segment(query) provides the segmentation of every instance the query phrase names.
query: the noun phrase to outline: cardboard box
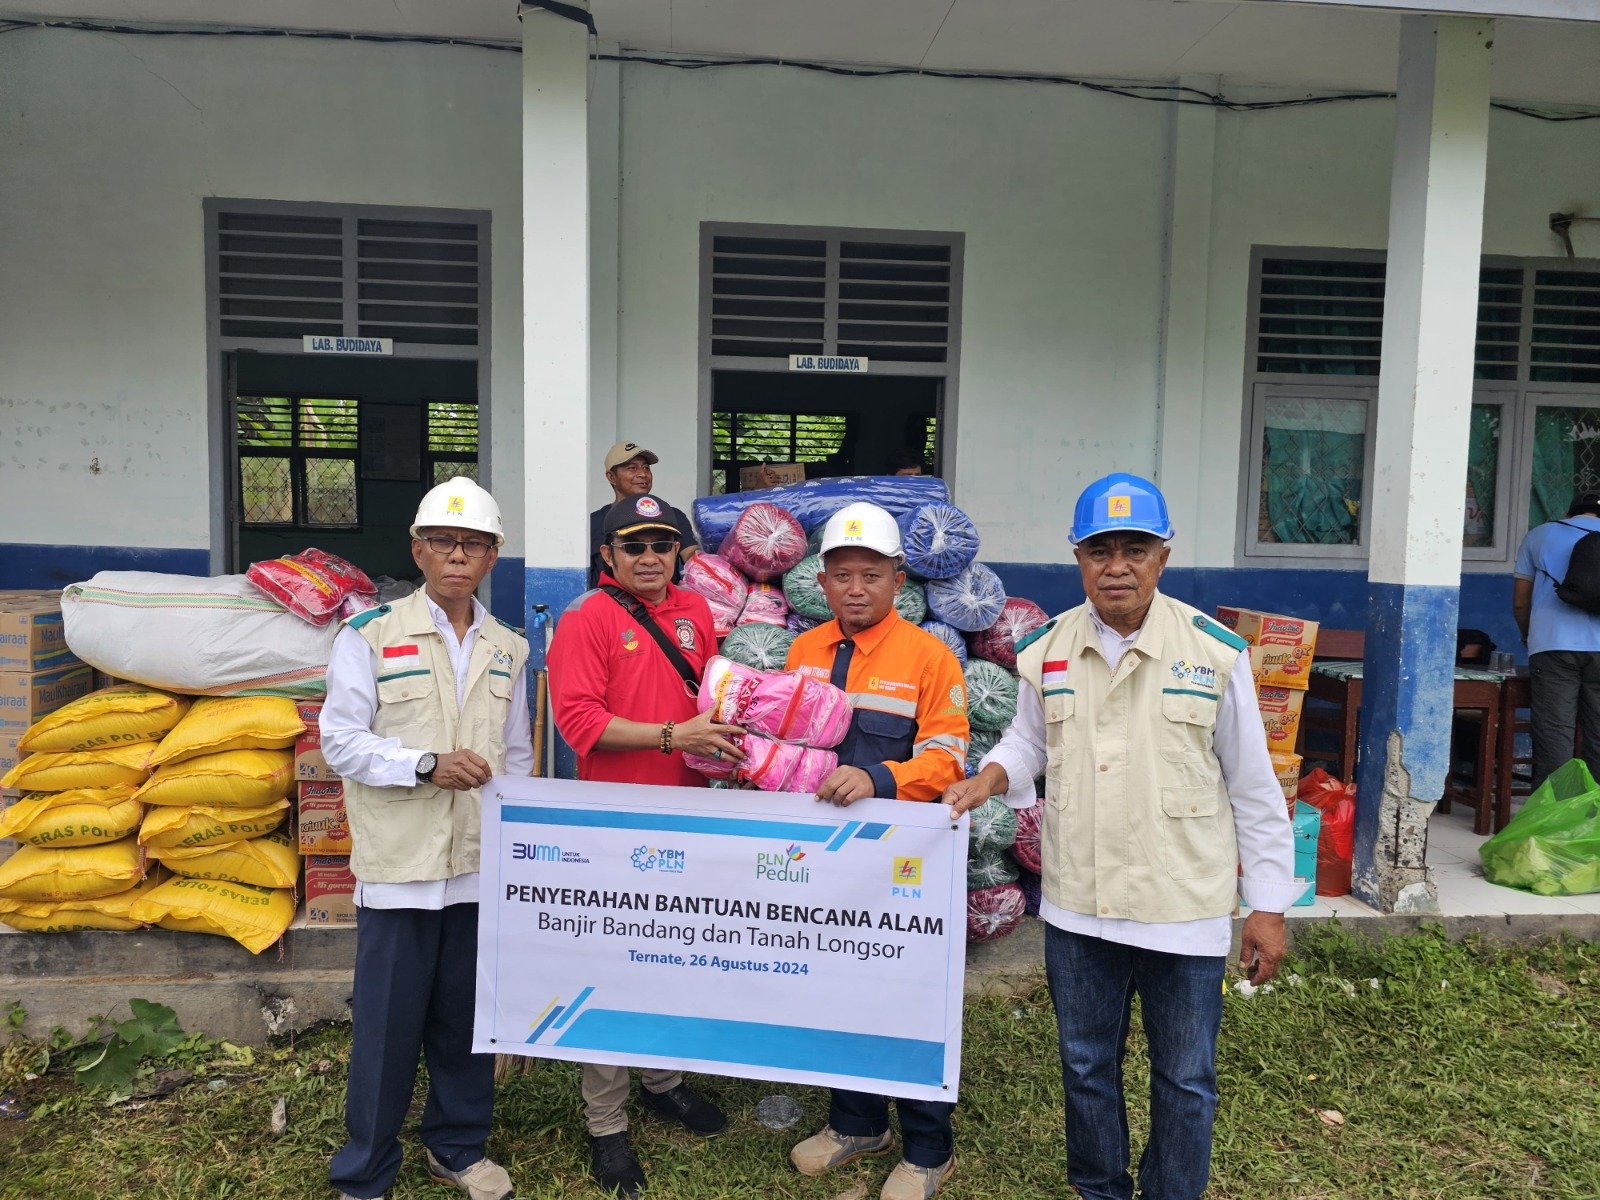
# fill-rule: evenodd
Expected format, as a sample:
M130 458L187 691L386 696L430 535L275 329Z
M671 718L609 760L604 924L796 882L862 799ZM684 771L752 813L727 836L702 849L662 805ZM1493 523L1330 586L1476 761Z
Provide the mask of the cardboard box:
M1292 755L1296 745L1306 692L1300 690L1260 684L1257 689L1259 707L1268 740L1268 748L1273 754Z
M36 590L0 589L0 672L40 672L79 664L80 660L66 646L59 590Z
M329 768L321 749L319 720L322 701L302 701L297 704L297 710L306 727L295 741L295 772L297 780L304 782L338 782L340 777Z
M1303 691L1307 688L1319 623L1289 616L1227 606L1218 606L1217 619L1238 634L1249 645L1252 672L1257 683Z
M740 469L739 480L741 492L804 482L805 478L805 466L800 463L772 463L747 466Z
M89 693L93 684L91 668L83 664L75 664L41 672L0 671L0 731L20 734L40 718Z
M355 926L356 912L353 896L355 880L345 856L319 856L305 858L304 877L301 893L305 904L307 926Z
M297 821L299 852L303 856L326 855L349 856L351 836L344 805L343 784L338 782L302 782L300 786L296 817Z
M0 776L9 772L24 755L19 751L17 743L25 731L25 727L17 727L0 725ZM0 798L0 809L5 806L5 800Z
M1315 883L1321 814L1315 807L1301 802L1296 802L1292 810L1292 820L1294 835L1294 867L1296 880L1307 882L1306 891L1295 901L1293 906L1309 906L1315 902Z
M1275 776L1292 811L1294 805L1302 768L1302 758L1299 754L1287 753L1283 754L1273 753L1270 757Z

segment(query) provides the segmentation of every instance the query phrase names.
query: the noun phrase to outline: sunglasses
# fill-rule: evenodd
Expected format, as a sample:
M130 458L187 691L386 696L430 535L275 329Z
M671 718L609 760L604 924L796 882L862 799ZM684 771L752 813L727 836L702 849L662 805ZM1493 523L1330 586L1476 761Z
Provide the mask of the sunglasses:
M631 557L642 556L647 550L658 555L666 555L673 552L679 543L677 539L660 539L646 542L633 540L612 543L614 548Z
M458 544L467 557L475 559L485 557L494 546L493 542L476 538L460 539L447 535L433 535L422 539L435 554L447 556L453 553Z

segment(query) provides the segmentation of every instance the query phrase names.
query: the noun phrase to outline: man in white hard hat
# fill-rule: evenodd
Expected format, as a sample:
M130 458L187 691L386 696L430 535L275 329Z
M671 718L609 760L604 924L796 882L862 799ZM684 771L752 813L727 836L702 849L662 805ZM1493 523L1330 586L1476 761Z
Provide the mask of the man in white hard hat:
M607 452L604 462L606 478L613 490L612 501L595 510L590 517L590 535L591 557L588 581L589 589L597 587L601 572L607 569L599 550L608 541L603 526L607 514L616 503L624 499L651 494L653 490L653 466L659 462L658 454L633 440L616 442ZM676 529L679 541L678 558L673 575L674 582L680 576L681 568L699 549L689 518L680 510L662 501L666 520Z
M856 503L845 506L826 523L821 542L822 569L817 578L835 618L800 635L790 647L786 668L830 681L848 693L855 711L849 731L837 750L839 765L819 786L817 799L844 807L870 795L929 803L964 775L969 736L964 676L951 650L935 636L900 617L893 601L906 580L899 529L893 517L879 505ZM929 1200L954 1168L952 1103L898 1098L903 1157L883 1185L880 1200ZM891 1149L888 1097L834 1088L826 1127L791 1150L791 1162L803 1175L820 1175L859 1158Z
M356 878L357 946L352 1008L353 1036L345 1110L348 1141L333 1157L328 1177L341 1196L359 1200L382 1196L393 1184L403 1158L398 1137L411 1102L419 1055L426 1053L430 1087L419 1130L430 1176L456 1186L472 1200L504 1200L514 1194L508 1174L485 1155L494 1099L493 1056L471 1053L477 950L480 789L494 774L532 775L533 759L525 673L529 644L518 632L488 614L473 595L494 564L503 538L499 508L487 491L459 476L426 493L411 527L413 559L426 581L422 591L350 618L335 638L327 674L327 697L320 719L323 752L331 769L343 778L352 838L351 868Z

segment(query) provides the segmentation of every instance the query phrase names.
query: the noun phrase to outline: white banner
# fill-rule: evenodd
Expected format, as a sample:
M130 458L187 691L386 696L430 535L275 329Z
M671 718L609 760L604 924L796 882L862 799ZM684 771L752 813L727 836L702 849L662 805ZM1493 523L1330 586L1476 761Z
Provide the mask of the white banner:
M475 1050L579 1061L670 1068L946 1101L957 1099L965 948L966 817L953 824L944 805L872 799L838 810L804 795L497 777L485 789Z

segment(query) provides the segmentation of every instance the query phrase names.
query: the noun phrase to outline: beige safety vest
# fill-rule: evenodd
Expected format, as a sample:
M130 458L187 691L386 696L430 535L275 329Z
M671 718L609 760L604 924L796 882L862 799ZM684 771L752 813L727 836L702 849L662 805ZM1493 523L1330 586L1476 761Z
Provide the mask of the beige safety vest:
M1157 593L1135 643L1125 651L1114 676L1104 658L1087 603L1062 615L1018 650L1018 674L1039 692L1044 710L1047 756L1045 809L1042 821L1043 892L1053 904L1075 913L1148 922L1178 922L1228 914L1235 904L1238 862L1231 806L1212 743L1220 703L1244 642L1198 610Z
M439 753L460 749L475 750L499 772L505 768L504 726L511 707L513 686L527 659L529 647L526 639L493 617L485 617L472 648L464 702L458 712L454 671L443 636L436 626L422 591L353 618L349 622L374 649L377 659L377 708L371 730L379 736L398 738L405 747ZM345 780L345 799L352 835L351 870L360 881L376 883L401 883L443 879L479 870L481 791L450 792L428 783L409 788L373 787Z

